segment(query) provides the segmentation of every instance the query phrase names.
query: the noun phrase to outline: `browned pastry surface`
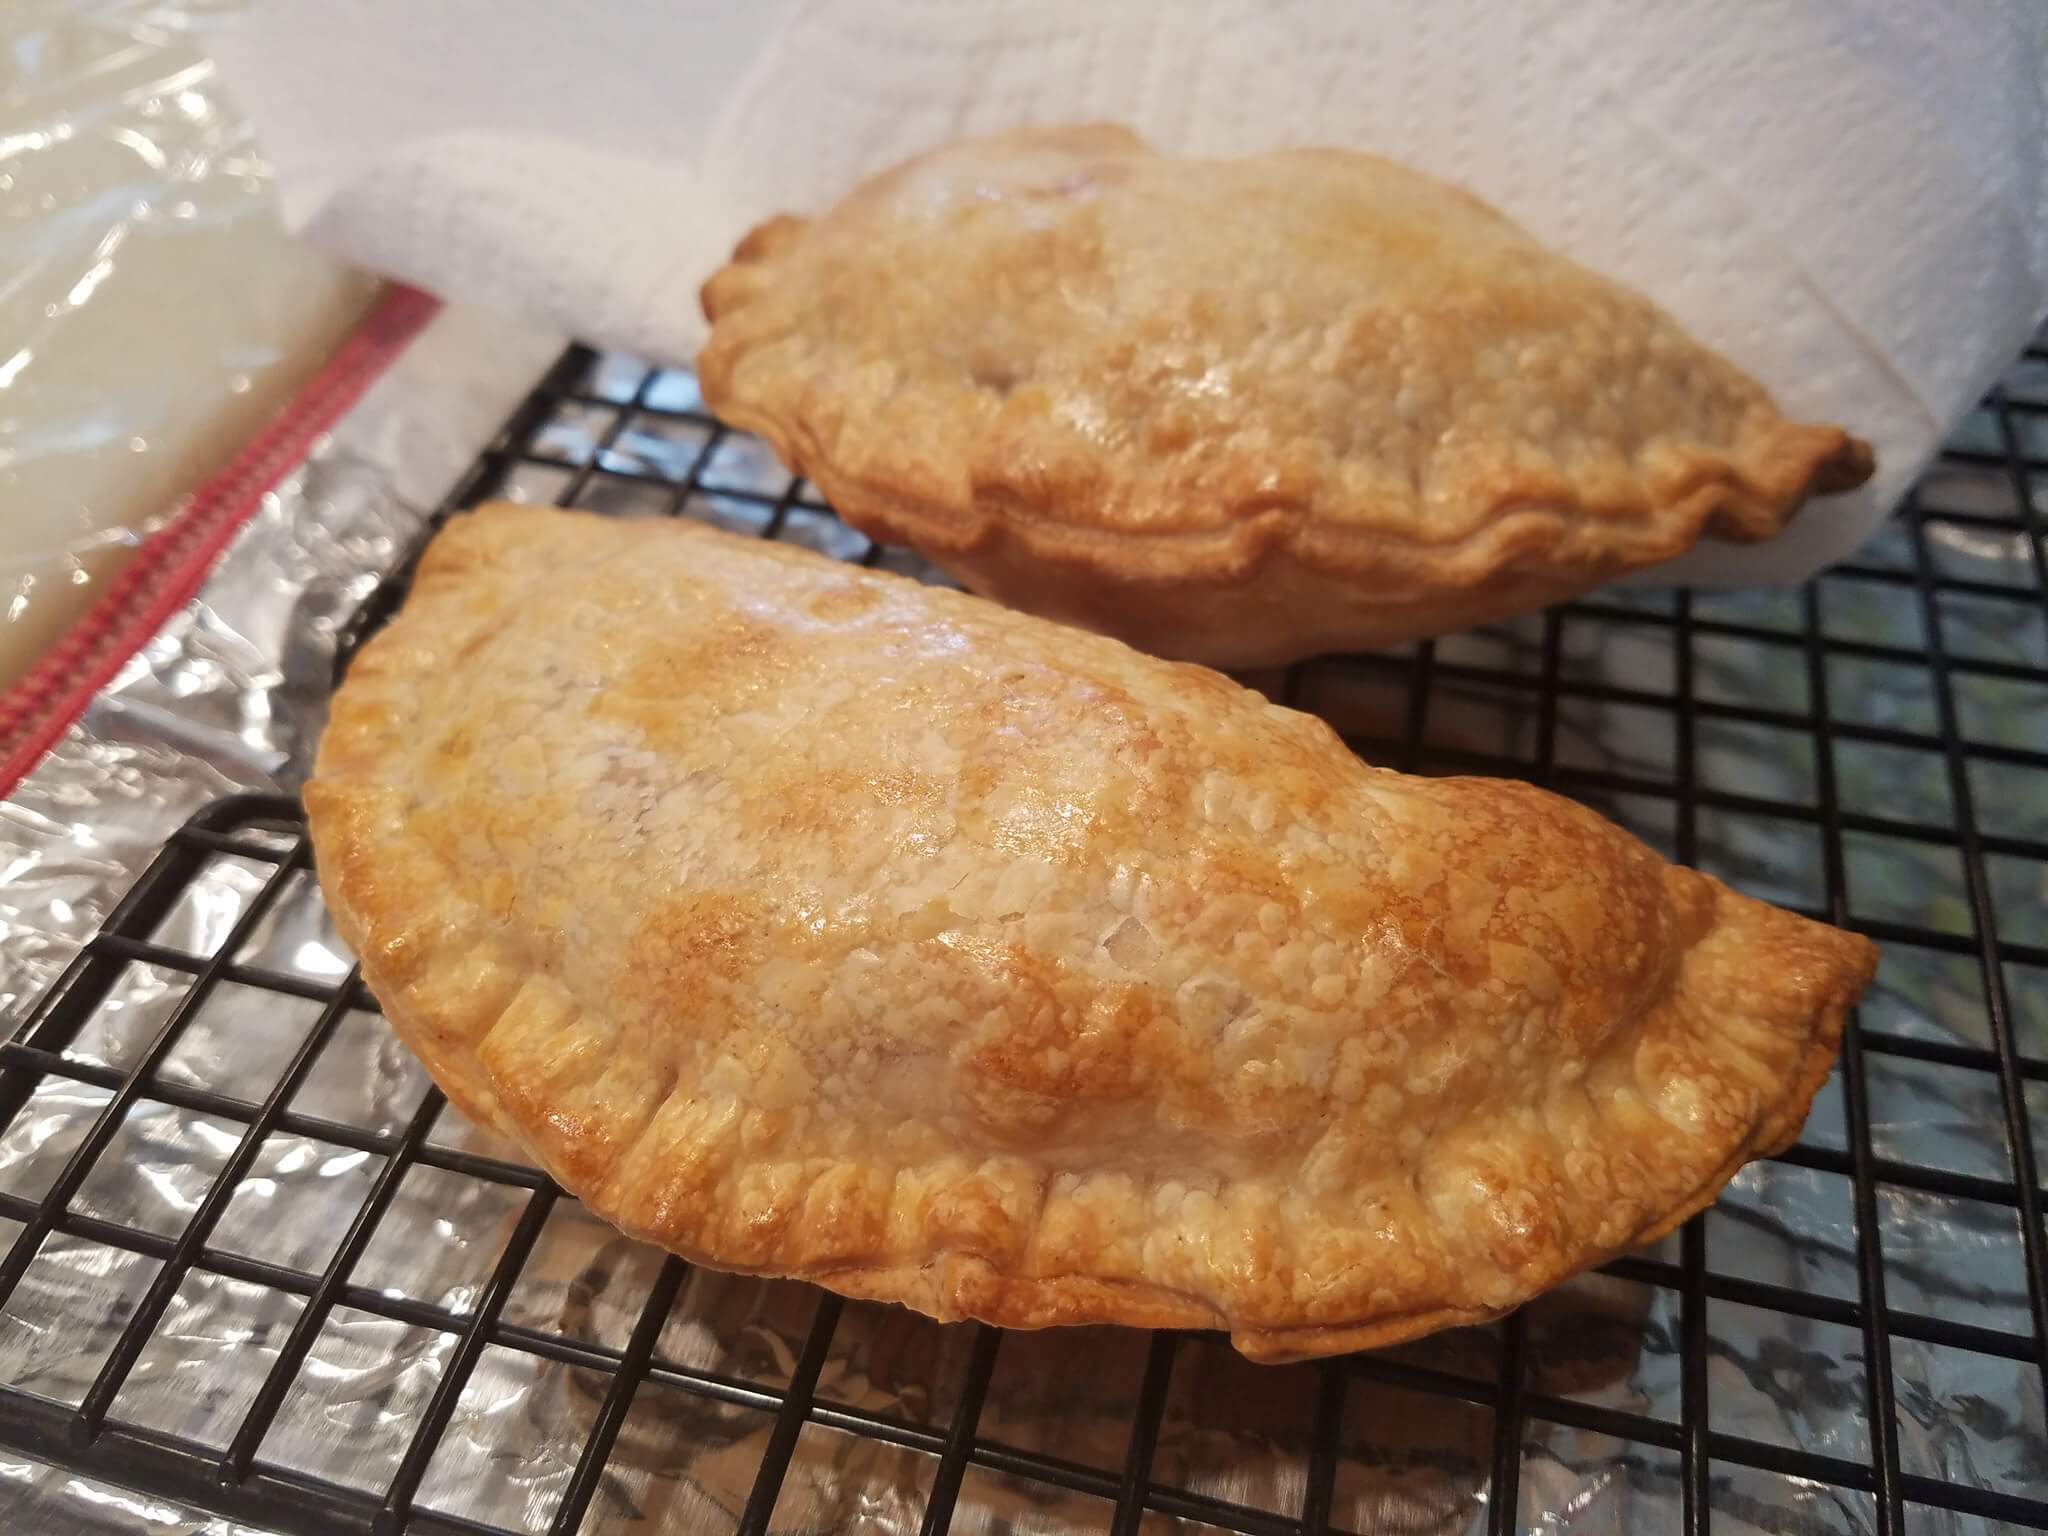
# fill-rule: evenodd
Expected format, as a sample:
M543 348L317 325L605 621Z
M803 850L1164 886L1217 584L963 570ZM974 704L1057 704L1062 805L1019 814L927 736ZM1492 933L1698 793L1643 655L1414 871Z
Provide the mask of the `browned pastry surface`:
M1465 192L1368 154L1304 149L1222 161L1164 156L1116 126L1031 129L946 147L868 181L816 222L784 215L754 230L703 290L713 332L698 361L705 398L725 419L763 435L857 527L916 547L978 591L1166 653L1234 667L1445 631L1560 599L1713 537L1756 541L1775 535L1808 495L1860 484L1872 468L1869 446L1836 427L1787 422L1760 387L1642 297L1561 258Z
M1703 1207L1742 1161L1791 1142L1875 958L1868 942L1732 893L1567 801L1514 782L1416 779L1362 765L1326 727L1218 676L955 593L694 527L501 506L456 519L434 542L403 612L361 653L336 701L306 798L324 891L390 1020L459 1107L517 1140L601 1216L695 1260L1017 1327L1085 1321L1225 1327L1246 1354L1272 1360L1377 1344L1492 1315Z

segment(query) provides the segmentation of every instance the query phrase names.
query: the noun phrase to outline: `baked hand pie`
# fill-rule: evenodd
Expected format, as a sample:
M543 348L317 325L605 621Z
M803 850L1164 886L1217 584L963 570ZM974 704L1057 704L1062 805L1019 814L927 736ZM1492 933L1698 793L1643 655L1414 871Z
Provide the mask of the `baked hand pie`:
M705 400L727 421L760 434L864 532L913 546L975 591L1173 656L1247 667L1448 631L1548 604L1684 551L1701 537L1756 541L1775 535L1809 495L1856 486L1872 471L1871 448L1837 427L1788 422L1757 383L1691 338L1648 300L1555 254L1467 193L1366 153L1302 149L1227 161L1168 157L1120 127L1021 130L940 149L868 181L817 221L781 216L754 230L702 291L712 331L697 361Z
M430 547L404 610L358 657L337 697L306 798L322 887L388 1018L458 1107L514 1140L604 1219L710 1267L809 1279L843 1293L1016 1327L1091 1322L1226 1328L1247 1355L1274 1360L1374 1345L1498 1314L1576 1270L1658 1235L1708 1203L1741 1163L1792 1141L1875 958L1869 942L1745 897L1655 854L1585 808L1516 782L1412 778L1361 764L1327 726L1224 679L972 597L697 527L500 506L455 519Z

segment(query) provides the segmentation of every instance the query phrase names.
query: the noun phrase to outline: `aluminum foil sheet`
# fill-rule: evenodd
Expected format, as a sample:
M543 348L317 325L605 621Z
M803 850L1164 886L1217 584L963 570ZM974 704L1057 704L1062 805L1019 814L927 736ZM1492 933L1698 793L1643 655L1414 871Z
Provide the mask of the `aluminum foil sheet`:
M168 1499L101 1483L10 1453L0 1452L0 1529L43 1536L203 1536L268 1536L255 1528L211 1515Z
M321 718L336 627L553 348L460 314L443 320L267 505L208 583L0 811L0 994L23 1015L173 827L222 791L296 783ZM526 1178L513 1150L443 1110L318 1332L258 1450L258 1463L379 1497L399 1468L508 1243L538 1218L531 1249L418 1483L416 1506L515 1532L553 1520L643 1307L668 1262ZM769 1522L773 1531L917 1531L977 1350L978 1332L792 1285L686 1271L582 1522L584 1532L731 1530L815 1327L837 1307L813 1396ZM1334 1435L1333 1530L1439 1536L1487 1526L1503 1326L1445 1333L1335 1372L1334 1411L1318 1367L1253 1367L1207 1336L1174 1345L1149 1471L1183 1513L1146 1512L1148 1533L1209 1531L1201 1510L1295 1518L1308 1497L1318 1431ZM861 559L866 543L800 499L759 446L647 406L692 404L689 376L604 358L538 430L508 489L633 514L680 499L687 513ZM951 1529L986 1534L1106 1529L1153 1356L1148 1334L1091 1328L1001 1338L975 1431L1007 1459L966 1466ZM148 936L172 950L286 977L311 996L230 980L211 993L157 1074L163 1093L199 1088L251 1107L268 1093L350 963L303 871L283 874L257 850L210 855ZM289 1102L301 1128L268 1135L228 1202L211 1249L318 1275L429 1087L372 1011L348 1009ZM1705 1309L1707 1398L1713 1431L1865 1465L1873 1453L1860 1330L1715 1298ZM302 1296L201 1269L184 1276L109 1417L224 1448L304 1309ZM1574 1280L1520 1314L1524 1389L1538 1400L1680 1423L1684 1350L1676 1288L1603 1273ZM2048 1495L2048 1434L2037 1367L1892 1335L1902 1468L2002 1494ZM1751 891L1812 906L1826 895L1819 831L1766 808L1814 803L1816 770L1810 733L1700 718L1695 779L1751 807L1698 812L1699 862ZM1674 715L1639 700L1673 688L1669 593L1631 588L1562 631L1561 676L1610 691L1558 703L1556 762L1649 779L1673 771ZM1878 1234L1890 1307L2029 1338L2018 1215L2010 1206L1879 1185ZM1854 1304L1860 1294L1853 1188L1847 1175L1775 1160L1743 1170L1704 1221L1708 1271ZM0 1380L59 1403L78 1403L157 1267L148 1255L55 1236L0 1311ZM1682 1461L1669 1446L1576 1427L1539 1408L1525 1420L1515 1521L1522 1530L1620 1535L1679 1526ZM72 1201L74 1211L145 1234L176 1235L230 1157L247 1119L143 1095ZM1866 1076L1873 1148L1882 1158L1996 1180L2010 1177L1994 1076L1893 1054L1871 1055ZM1451 638L1438 645L1427 737L1437 749L1534 761L1540 712L1522 679L1542 666L1541 618ZM1784 644L1703 632L1694 637L1694 695L1805 710L1812 702L1797 592L1702 596L1691 615L1784 633ZM206 1514L0 1455L0 1529L172 1532L241 1530ZM1968 895L1952 847L1853 833L1844 846L1853 911L1942 933L1968 931ZM1868 1027L1966 1047L1989 1044L1985 999L1972 956L1894 945L1864 1015ZM1876 1529L1870 1494L1716 1460L1708 1486L1715 1530L1801 1536ZM42 1195L110 1098L105 1088L52 1074L0 1134L0 1193ZM82 1066L125 1069L192 982L181 968L128 961L63 1052ZM1954 814L1939 753L1841 739L1834 759L1843 799L1935 826ZM1823 670L1830 715L1926 733L1935 722L1926 668L1833 654ZM1909 648L1925 644L1919 589L1829 576L1819 591L1828 636ZM1299 700L1361 737L1400 736L1407 682L1368 667L1311 669ZM1971 739L2048 750L2048 688L1959 675L1956 708ZM1930 520L1930 559L2018 588L2036 579L2025 543ZM1962 608L1944 628L1952 647L2048 665L2048 639ZM2016 488L2002 470L1949 465L1925 493L1951 507L2009 507ZM1588 797L1667 853L1679 839L1673 798L1623 793ZM2005 824L2048 826L2048 785L2039 774L1980 790ZM1824 1090L1802 1139L1822 1159L1848 1145L1840 1077ZM2016 969L2011 983L2025 1050L2048 1055L2048 993ZM2001 924L2041 925L2038 870L1994 879ZM1976 1536L1992 1523L1916 1506L1915 1536ZM1911 569L1915 549L1893 526L1865 562Z
M120 673L0 809L0 1030L11 1031L162 845L191 813L228 791L284 788L301 776L325 710L337 626L409 545L427 515L561 346L560 339L494 314L446 310L265 502L191 602ZM13 1457L0 1457L0 1530L229 1533L252 1529ZM122 1131L136 1183L82 1195L147 1231L176 1231L233 1140L233 1130L153 1104ZM44 1086L0 1136L0 1187L30 1195L52 1179L108 1096L97 1088ZM84 1244L45 1253L0 1328L44 1330L38 1314L79 1321L81 1298L133 1296L154 1265ZM74 1051L85 1062L122 1067L177 1000L190 978L141 965L117 987ZM231 1281L166 1320L166 1338L191 1351L149 1422L173 1428L186 1390L244 1341ZM118 1326L112 1310L93 1312L89 1340L51 1329L54 1346L21 1351L0 1346L0 1378L60 1397L83 1391ZM225 863L199 883L168 921L164 941L202 953L217 945L253 890L248 869ZM278 1067L274 1054L248 1052L247 1020L231 987L223 1014L208 1013L170 1077L212 1087L227 1063ZM293 1199L305 1182L351 1174L282 1145L259 1168L287 1234L333 1219L331 1205ZM285 902L265 939L292 952L287 968L312 954L283 924L306 919L304 905ZM378 1081L336 1059L320 1090L340 1095L375 1092ZM400 1056L379 1019L369 1055L387 1063ZM11 1242L17 1225L0 1220L0 1239Z
M0 1021L11 1021L57 974L170 833L194 811L225 792L285 788L302 773L325 712L337 626L403 551L434 507L562 343L494 314L447 310L296 471L279 485L225 555L199 595L129 662L52 752L0 806Z

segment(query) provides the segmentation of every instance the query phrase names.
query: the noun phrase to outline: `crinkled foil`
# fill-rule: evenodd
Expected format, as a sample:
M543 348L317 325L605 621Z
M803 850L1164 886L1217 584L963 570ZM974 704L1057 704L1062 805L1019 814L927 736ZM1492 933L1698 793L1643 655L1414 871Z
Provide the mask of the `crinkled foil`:
M135 659L0 812L0 992L17 1015L55 975L173 828L222 791L294 785L320 723L337 626L553 350L492 320L447 315L265 505L194 602ZM413 1166L349 1278L437 1311L442 1327L336 1306L258 1450L262 1463L378 1496L397 1470L502 1250L534 1197L522 1184ZM775 1419L746 1393L788 1387L822 1301L805 1285L688 1272L583 1521L584 1532L728 1531L746 1504ZM1680 1423L1683 1343L1676 1289L1597 1274L1561 1286L1519 1314L1527 1418L1514 1520L1521 1530L1621 1536L1680 1524L1678 1452L1563 1424L1547 1401ZM1384 1355L1412 1386L1342 1366L1330 1507L1335 1531L1445 1536L1487 1527L1504 1331L1499 1325L1442 1334ZM868 1415L941 1439L960 1401L976 1334L881 1305L844 1306L815 1388L841 1421L804 1424L769 1525L773 1531L915 1532L939 1465L927 1450L849 1431L846 1416ZM986 1534L1106 1529L1149 1363L1147 1334L1094 1328L1004 1336L977 1424L978 1439L1068 1471L1069 1486L976 1462L961 1479L952 1529ZM551 1521L605 1397L606 1373L495 1341L484 1348L417 1488L419 1507L516 1531ZM1211 1337L1187 1337L1175 1348L1150 1469L1154 1484L1272 1517L1302 1510L1324 1380L1315 1366L1252 1367ZM1872 1451L1861 1331L1717 1299L1707 1304L1705 1368L1712 1430L1867 1465ZM297 1297L198 1270L187 1276L110 1409L113 1420L224 1446L304 1305ZM2048 1488L2048 1429L2032 1365L1892 1337L1901 1463L1907 1471L2036 1497ZM1674 717L1637 701L1672 685L1668 593L1632 589L1561 633L1559 704L1556 761L1615 774L1670 775ZM2025 1337L2031 1329L2015 1211L1881 1184L1877 1212L1889 1305ZM65 1404L80 1401L156 1261L66 1236L45 1243L0 1314L0 1380ZM1774 1160L1742 1171L1704 1222L1709 1270L1854 1304L1860 1289L1851 1180ZM503 1327L605 1350L623 1350L664 1260L561 1199L550 1210L501 1314ZM283 1132L267 1139L211 1237L215 1250L318 1273L383 1165L379 1153ZM158 1235L179 1232L241 1134L237 1124L143 1097L73 1201L82 1213ZM1990 1178L2008 1176L1994 1078L1900 1055L1872 1055L1866 1071L1873 1144L1881 1157ZM1530 694L1483 680L1542 669L1543 620L1534 617L1440 642L1427 731L1436 748L1534 760L1539 711ZM1700 597L1690 685L1698 698L1762 702L1796 714L1810 704L1796 592ZM621 418L645 371L611 358L536 436L562 467L522 466L509 488L547 498L573 483L570 465L606 452L650 474L701 460L705 430L678 417ZM180 1037L159 1079L260 1100L319 1012L317 1003L222 984ZM379 1134L405 1126L427 1089L424 1074L371 1012L348 1012L293 1100L294 1112ZM0 1455L0 1529L221 1534L241 1526ZM1758 894L1814 905L1825 896L1820 839L1811 825L1707 807L1695 825L1700 863ZM1715 1530L1801 1536L1875 1529L1871 1495L1715 1461L1709 1491ZM1900 947L1864 1009L1870 1026L1966 1046L1989 1041L1973 958ZM1696 781L1751 807L1813 801L1815 766L1806 734L1701 717L1692 747ZM1852 882L1894 920L1952 932L1965 895L1950 849L1865 836L1849 847ZM110 1097L104 1088L50 1076L0 1135L0 1191L43 1194ZM82 1063L124 1068L190 984L181 972L131 962L64 1051ZM235 960L330 985L349 961L302 873L243 938ZM270 871L224 854L206 866L157 924L156 941L201 956L221 948ZM1941 767L1845 739L1834 762L1844 800L1927 822L1946 813ZM1825 668L1834 717L1930 731L1925 676L1847 655ZM1918 647L1924 622L1914 586L1829 578L1820 593L1829 636ZM1299 700L1360 737L1400 736L1408 686L1393 673L1312 668ZM759 532L788 478L743 438L713 455L721 481L759 499L706 493L689 510ZM2048 707L2023 705L1993 677L1956 678L1964 729L2048 751ZM1932 559L1990 584L2033 580L2025 543L1931 522ZM1993 511L2015 493L2002 469L1949 465L1929 485L1947 505ZM1668 852L1678 833L1671 799L1614 793L1599 807ZM799 505L782 531L840 559L863 548L841 527ZM1847 1145L1840 1081L1824 1090L1802 1139L1823 1153ZM665 499L658 486L595 476L583 499L617 512ZM473 1154L516 1155L444 1111L429 1142ZM1951 638L1995 649L2034 643L1960 612ZM1973 1536L1987 1524L1915 1508L1915 1536ZM1867 563L1911 568L1912 548L1894 527L1864 552ZM2008 783L1998 814L2033 814L2048 784ZM1140 1529L1193 1535L1211 1526L1151 1510ZM1785 632L1783 646L1713 632L1716 620ZM691 1372L730 1384L726 1400L681 1385Z
M338 626L416 536L427 515L563 344L503 316L448 309L269 496L191 601L126 666L0 808L0 1028L11 1031L179 824L224 792L291 788L303 774L324 713ZM45 1313L85 1323L84 1339L57 1328L55 1351L39 1363L0 1345L0 1379L75 1401L118 1331L112 1308L79 1311L82 1295L135 1296L155 1266L94 1248L51 1266L47 1244L0 1327ZM239 1533L249 1528L8 1456L0 1456L0 1530ZM112 1216L150 1230L178 1230L238 1131L174 1113L132 1118L115 1153L147 1175L113 1197ZM53 1177L107 1098L97 1088L44 1084L0 1137L0 1187L34 1196ZM121 1046L146 1040L185 983L177 974L138 966L74 1050L84 1060L122 1065ZM183 1391L193 1370L217 1382L224 1352L247 1336L234 1283L221 1281L164 1321L163 1334L191 1352ZM254 888L229 865L177 913L164 941L203 952L222 935ZM285 1182L288 1192L357 1189L356 1169L313 1157L320 1174ZM276 1202L290 1225L333 1220L333 1206L312 1198ZM358 1067L396 1055L379 1020ZM268 1150L257 1178L278 1179L292 1149ZM234 1021L209 1005L197 1044ZM175 1429L168 1398L141 1421ZM364 1093L379 1079L350 1072L348 1085ZM223 1046L213 1062L249 1058ZM0 1240L11 1242L16 1225L0 1220Z
M426 516L562 344L495 316L447 310L298 468L267 496L191 603L130 661L0 808L0 1020L10 1021L57 974L170 833L197 809L226 792L288 788L304 769L325 710L337 627L416 535Z
M266 1536L254 1528L193 1509L163 1498L96 1482L10 1452L0 1451L0 1529L15 1532L69 1536Z

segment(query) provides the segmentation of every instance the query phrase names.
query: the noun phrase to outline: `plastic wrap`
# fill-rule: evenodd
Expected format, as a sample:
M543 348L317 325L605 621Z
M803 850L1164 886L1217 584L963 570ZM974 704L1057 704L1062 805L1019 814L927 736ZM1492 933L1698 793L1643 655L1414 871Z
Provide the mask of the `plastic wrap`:
M376 290L373 281L283 234L269 168L203 52L206 27L238 3L161 4L15 0L0 23L11 65L0 98L0 220L8 229L8 271L0 296L0 484L7 511L0 539L0 688L4 688L84 606L184 492L216 466L282 401L360 314Z

